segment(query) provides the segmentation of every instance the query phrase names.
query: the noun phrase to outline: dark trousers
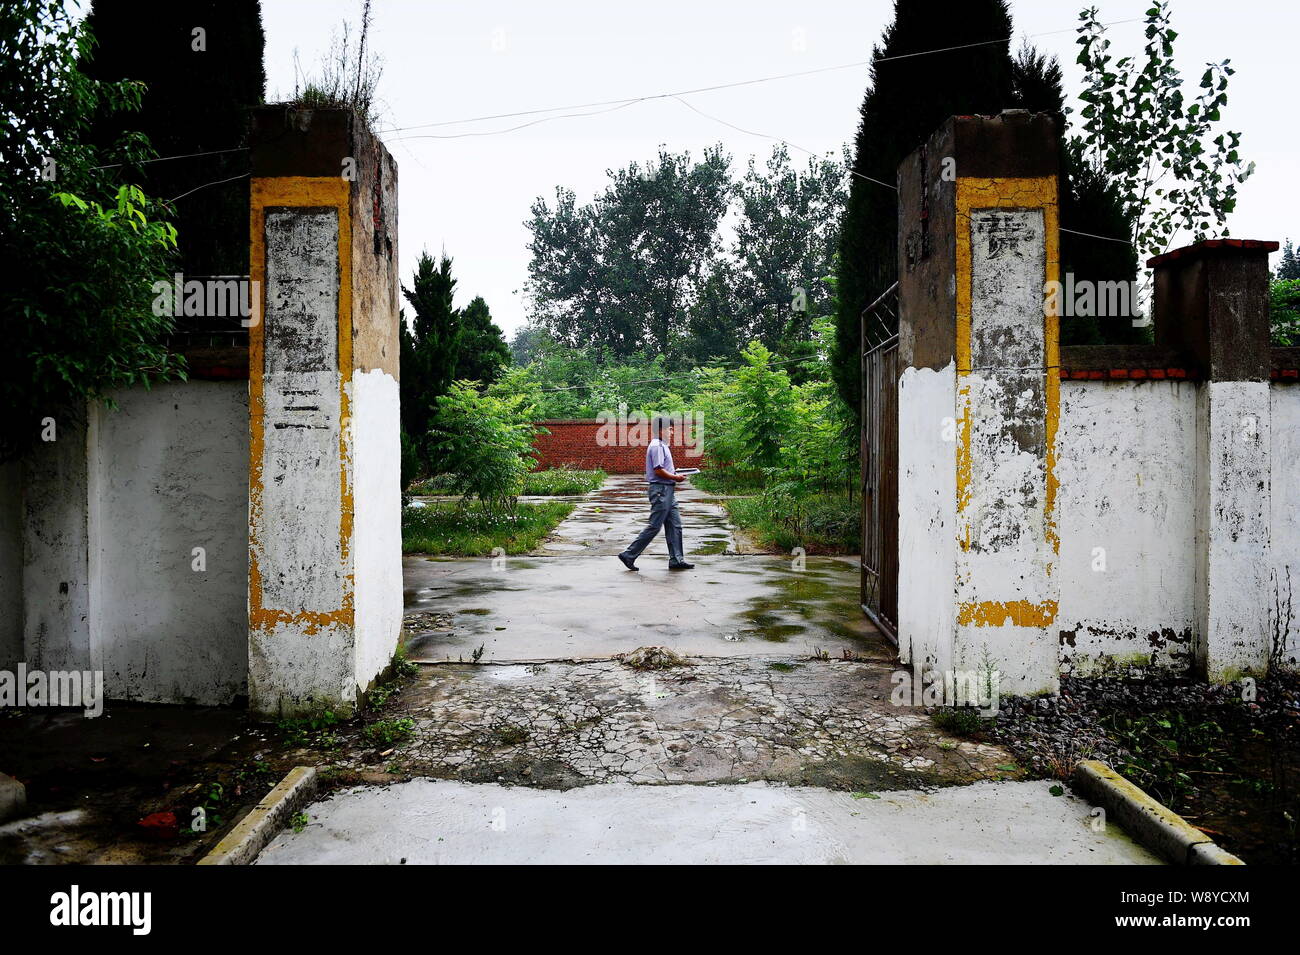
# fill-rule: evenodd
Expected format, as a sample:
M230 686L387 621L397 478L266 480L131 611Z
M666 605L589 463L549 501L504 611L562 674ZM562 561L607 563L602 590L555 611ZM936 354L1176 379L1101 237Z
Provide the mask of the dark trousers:
M682 527L680 515L675 497L675 485L652 483L647 487L651 511L649 522L637 538L623 553L630 559L635 560L655 538L660 529L664 528L669 551L670 563L684 563Z

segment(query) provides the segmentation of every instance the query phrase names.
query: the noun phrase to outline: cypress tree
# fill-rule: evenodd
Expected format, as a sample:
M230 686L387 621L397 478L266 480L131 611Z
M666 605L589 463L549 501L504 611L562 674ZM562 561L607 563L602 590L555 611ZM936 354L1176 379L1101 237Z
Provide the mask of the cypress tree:
M860 401L859 326L862 311L896 279L897 196L893 189L898 164L924 141L950 115L993 114L1016 105L1009 40L1012 30L1011 18L1004 0L895 0L894 19L873 51L870 81L860 112L848 201L840 241L836 343L831 369L841 395L857 415ZM906 55L944 49L918 56Z
M462 336L457 372L457 378L478 381L484 385L492 383L499 377L501 369L511 362L511 351L500 329L493 321L485 300L480 296L474 298L463 311L461 316Z

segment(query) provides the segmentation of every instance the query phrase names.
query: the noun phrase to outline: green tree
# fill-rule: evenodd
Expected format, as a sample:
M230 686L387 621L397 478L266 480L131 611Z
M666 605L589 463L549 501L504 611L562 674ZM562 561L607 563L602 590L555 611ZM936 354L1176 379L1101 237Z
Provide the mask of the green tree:
M780 463L780 450L796 421L795 397L789 377L785 371L772 369L773 354L759 342L752 342L741 354L747 364L736 373L736 403L737 423L747 462L753 468L773 468Z
M1064 124L1059 138L1061 159L1059 205L1060 221L1065 227L1060 236L1060 274L1073 274L1075 281L1132 283L1138 275L1137 249L1122 239L1131 233L1131 225L1117 188L1102 168L1085 157L1082 143L1067 140ZM1056 58L1039 54L1026 40L1012 63L1016 105L1030 111L1064 115L1066 111L1061 68ZM1145 332L1133 325L1132 316L1115 316L1105 320L1096 317L1063 315L1060 320L1062 344L1126 343L1144 340Z
M498 379L502 369L512 361L511 351L499 327L493 321L488 307L483 297L475 297L461 313L461 339L457 367L458 377L487 385Z
M1270 309L1271 343L1276 346L1300 346L1300 278L1275 280L1270 285Z
M788 345L810 340L812 316L825 313L830 295L821 279L830 271L839 240L839 229L847 195L845 166L832 158L811 158L802 170L793 167L785 144L776 146L763 169L751 158L745 175L738 184L739 212L733 256L735 267L729 284L742 322L740 334L775 349L783 341Z
M86 22L97 42L82 64L83 73L98 80L143 83L140 111L100 111L92 127L90 140L103 150L130 133L142 133L161 157L189 156L130 168L131 176L150 194L175 201L182 267L193 275L248 273L249 158L247 150L248 107L261 103L265 92L264 37L258 0L93 0Z
M444 253L436 265L432 257L425 252L420 255L410 289L403 285L402 292L416 314L408 326L404 314L401 329L401 413L403 427L426 468L434 468L432 448L426 440L437 399L448 392L452 381L456 378L462 337L461 316L453 305L456 282L451 273L452 260Z
M661 150L657 159L643 165L636 162L609 174L610 182L591 204L579 207L572 190L557 189L554 207L541 197L533 204L527 225L531 233L528 290L534 320L546 327L556 339L571 345L592 344L624 358L646 347L664 355L696 301L699 282L711 258L718 254L718 228L727 208L732 187L728 157L716 146L696 162L687 154Z
M510 343L510 347L513 363L517 365L527 365L538 355L543 344L551 339L545 328L531 323L527 323L517 329Z
M719 361L733 361L738 357L741 347L741 324L740 309L735 296L736 271L732 262L725 258L716 258L707 266L687 322L687 336L680 344L682 358L694 364L706 364Z
M1275 277L1280 280L1300 279L1300 256L1297 255L1289 238L1285 242L1282 250L1281 259Z
M16 0L0 7L0 92L7 120L0 127L0 246L8 277L0 290L0 310L6 320L9 349L15 359L0 388L0 400L7 411L0 423L0 456L14 456L38 439L47 416L57 422L82 413L87 400L108 400L111 390L179 373L179 363L165 348L164 340L172 325L170 317L154 313L152 283L166 276L175 260L176 231L138 187L118 178L121 170L98 167L143 158L143 143L134 138L115 151L96 151L88 142L89 120L101 110L139 108L141 89L134 84L97 82L78 71L94 42L85 24L77 25L63 4L44 0Z
M456 381L437 400L430 440L443 472L451 476L454 491L462 495L462 503L476 497L490 510L512 511L523 486L524 478L536 461L531 441L537 429L531 423L531 408L524 394L480 393L474 382Z
M923 142L951 115L996 113L1016 103L1009 45L1012 21L1004 0L895 0L894 18L874 50L869 85L863 101L851 168L853 173L841 235L834 378L842 398L851 409L858 409L860 394L860 321L863 310L895 280L897 248L896 170L900 162ZM907 55L934 50L946 51L922 56Z
M1233 72L1229 60L1207 64L1194 99L1184 95L1182 77L1174 65L1174 42L1178 35L1172 28L1167 0L1155 0L1145 15L1145 46L1142 56L1112 57L1106 29L1094 7L1081 14L1078 61L1085 71L1079 138L1084 154L1116 187L1132 232L1128 236L1139 253L1152 256L1169 250L1177 240L1199 241L1215 230L1227 235L1226 219L1236 206L1237 187L1253 173L1254 163L1244 164L1239 154L1240 134L1229 130L1216 133L1227 98L1228 81Z

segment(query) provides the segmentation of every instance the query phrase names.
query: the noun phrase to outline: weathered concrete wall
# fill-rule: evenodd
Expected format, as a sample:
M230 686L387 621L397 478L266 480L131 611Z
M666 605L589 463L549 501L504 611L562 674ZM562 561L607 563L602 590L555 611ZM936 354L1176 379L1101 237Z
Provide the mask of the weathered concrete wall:
M1199 390L1200 435L1196 468L1198 484L1198 596L1200 603L1195 653L1199 671L1212 681L1227 682L1246 674L1262 676L1267 669L1269 609L1272 588L1270 579L1271 453L1270 398L1268 381L1207 381Z
M959 225L957 271L957 626L954 645L954 668L968 672L998 668L1004 692L1022 694L1056 690L1058 663L1053 627L1058 604L1059 579L1052 573L1056 552L1053 452L1058 410L1056 377L1046 371L1055 365L1056 317L1044 315L1043 284L1056 278L1055 178L1020 180L959 180L957 195Z
M97 526L92 553L98 558L99 600L95 615L99 619L107 693L110 698L179 703L226 704L246 693L247 653L247 387L244 381L218 382L193 381L115 392L118 411L100 411L94 470L98 473Z
M355 493L355 603L356 609L355 670L358 687L367 687L392 659L402 624L403 605L400 466L399 383L378 367L367 373L354 371L350 388L354 442L353 450Z
M1300 669L1300 384L1276 384L1271 385L1272 470L1271 557L1272 561L1269 635L1275 660L1282 668Z
M91 484L87 448L94 445L96 409L88 415L56 420L56 441L38 443L23 459L23 595L22 608L25 660L30 667L51 670L102 670L102 648L93 640L92 592L98 584L92 578L89 553L90 501Z
M1066 381L1061 384L1061 420L1058 435L1060 594L1057 628L1063 669L1079 674L1106 672L1118 666L1149 666L1183 672L1190 668L1195 611L1195 536L1196 383L1185 382Z
M329 708L348 711L391 658L399 638L401 621L398 293L396 234L397 207L396 166L386 151L350 111L264 107L253 112L250 274L264 289L263 321L250 329L249 612L249 685L251 706L260 712L285 714Z
M350 232L346 210L348 184L341 179L295 181L274 179L253 181L253 278L262 282L265 303L262 322L250 333L249 644L249 688L252 705L268 712L288 713L355 702L352 570L352 441L343 419L348 413L340 368L351 368L349 323L340 317L350 315Z
M899 383L899 542L898 623L900 660L920 672L946 672L952 668L952 637L956 627L956 601L957 468L955 430L956 378L954 363L940 370L911 367L904 370Z
M6 608L0 614L0 669L12 670L23 657L23 522L21 464L16 461L0 463L0 607Z

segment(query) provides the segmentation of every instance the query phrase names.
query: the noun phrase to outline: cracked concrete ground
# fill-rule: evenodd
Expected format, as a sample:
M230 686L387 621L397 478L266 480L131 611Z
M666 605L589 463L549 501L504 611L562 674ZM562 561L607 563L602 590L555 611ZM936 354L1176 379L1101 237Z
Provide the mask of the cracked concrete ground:
M648 510L639 478L618 477L586 496L534 555L504 561L406 558L407 656L425 664L384 716L412 721L408 741L344 755L336 764L355 778L396 783L341 790L307 809L312 822L303 833L282 832L260 862L1152 862L1115 827L1093 833L1087 804L1023 777L1006 750L948 735L934 726L923 708L892 704L894 650L860 612L857 558L807 558L739 554L746 546L717 501L689 489L680 495L686 543L697 570L671 574L662 535L629 573L613 558L639 530ZM687 665L652 671L635 670L615 657L649 645L670 647Z
M416 685L406 690L396 716L414 719L416 732L396 763L402 773L475 781L502 781L554 788L618 781L638 783L708 783L765 780L855 790L902 789L963 783L1012 774L1011 759L1001 748L947 737L916 707L897 707L890 702L889 666L877 662L807 661L793 664L781 658L693 659L689 665L646 673L614 661L533 665L447 665L424 668Z

